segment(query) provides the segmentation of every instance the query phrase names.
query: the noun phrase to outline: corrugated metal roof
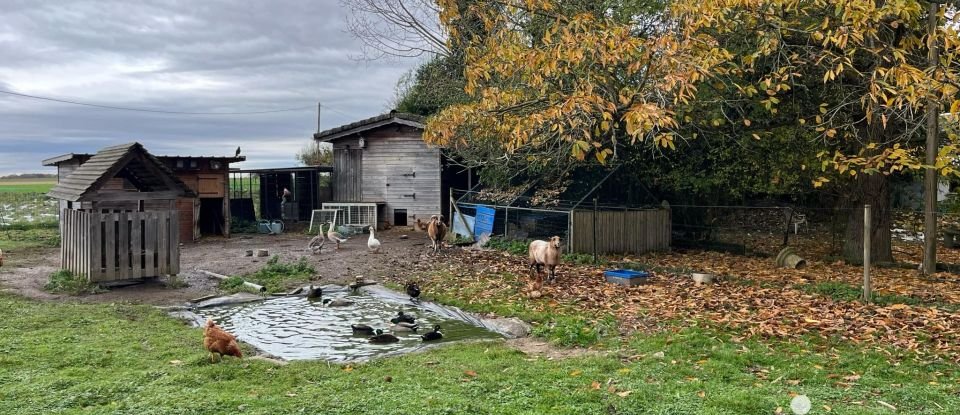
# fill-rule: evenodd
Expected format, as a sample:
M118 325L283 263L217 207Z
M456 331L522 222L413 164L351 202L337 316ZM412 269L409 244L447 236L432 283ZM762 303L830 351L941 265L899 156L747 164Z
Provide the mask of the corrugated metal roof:
M48 192L48 196L69 201L92 200L92 194L96 193L106 182L122 173L129 180L138 184L141 189L162 186L170 190L178 191L181 196L195 196L192 190L176 177L174 173L159 160L148 152L141 144L135 142L107 147L101 150L59 182ZM148 166L143 166L142 162L153 166L155 170L151 170ZM141 163L130 164L136 159L140 159ZM172 183L174 188L170 189L168 183ZM164 176L158 178L157 171Z
M391 112L330 129L314 134L314 139L324 141L332 141L342 137L379 127L385 125L396 123L410 126L421 129L425 128L425 117L414 114L397 112L391 111Z

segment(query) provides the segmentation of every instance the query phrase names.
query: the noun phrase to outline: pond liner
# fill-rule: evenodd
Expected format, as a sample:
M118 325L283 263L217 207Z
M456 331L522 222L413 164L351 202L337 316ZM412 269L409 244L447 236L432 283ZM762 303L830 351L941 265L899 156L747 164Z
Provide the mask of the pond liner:
M514 338L525 337L530 334L530 325L516 318L489 318L464 311L458 308L420 300L411 300L407 295L379 286L365 287L357 291L343 286L329 284L321 287L325 294L361 294L373 300L405 306L425 311L447 320L457 320L462 323L482 329L500 338ZM207 318L207 314L201 310L234 306L260 301L281 301L281 298L305 297L305 290L299 294L283 297L258 296L247 293L239 293L229 296L215 298L204 302L200 308L195 305L187 305L188 310L166 310L170 316L184 321L196 327L202 327ZM469 344L479 342L497 341L492 338L469 338L433 344L424 343L412 349L390 351L373 356L359 357L341 360L320 357L306 360L324 360L331 363L342 364L367 361L410 353L416 353L453 344ZM279 356L252 343L244 341L256 351L255 355L267 356L279 361L303 360L298 358L290 358Z
M518 335L517 330L512 330L510 326L516 325L519 320L515 319L491 319L470 312L464 311L457 307L420 300L411 300L407 294L394 291L382 286L371 286L362 288L363 292L379 298L405 305L416 306L424 309L446 318L459 320L485 329L498 334L506 338L513 338L524 337L529 332L529 328L525 330L526 333Z

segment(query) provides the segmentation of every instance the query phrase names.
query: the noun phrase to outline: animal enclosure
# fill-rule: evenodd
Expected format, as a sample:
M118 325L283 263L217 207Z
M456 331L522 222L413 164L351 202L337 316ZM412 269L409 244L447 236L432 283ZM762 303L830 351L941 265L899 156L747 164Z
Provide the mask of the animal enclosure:
M178 212L174 210L138 212L100 213L65 209L61 213L61 260L62 268L67 269L78 275L86 275L91 282L103 282L126 279L155 277L180 273Z
M671 209L638 209L603 207L597 210L575 209L576 204L566 201L550 208L519 206L523 200L514 200L506 205L488 202L476 192L462 192L462 196L451 209L450 220L454 232L465 236L476 228L478 215L482 225L492 229L492 234L513 239L545 239L560 235L564 252L572 253L620 254L625 253L641 254L646 252L670 250L672 227Z
M92 282L105 282L153 277L178 273L180 225L176 203L179 198L193 198L197 195L166 166L137 143L106 147L60 180L47 195L60 199L61 267L85 276Z

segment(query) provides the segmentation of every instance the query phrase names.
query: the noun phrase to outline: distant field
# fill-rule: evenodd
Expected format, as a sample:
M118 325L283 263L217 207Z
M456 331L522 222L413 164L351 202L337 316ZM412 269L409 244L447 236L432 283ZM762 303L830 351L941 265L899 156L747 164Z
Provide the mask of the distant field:
M45 193L56 184L56 178L51 178L49 179L0 179L0 193Z

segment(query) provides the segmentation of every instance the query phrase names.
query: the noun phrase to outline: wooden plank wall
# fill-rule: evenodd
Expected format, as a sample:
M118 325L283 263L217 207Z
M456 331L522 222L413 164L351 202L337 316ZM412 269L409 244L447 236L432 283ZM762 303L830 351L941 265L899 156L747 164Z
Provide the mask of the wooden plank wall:
M394 224L394 209L405 209L409 225L419 217L425 220L432 215L441 214L441 167L440 152L438 148L429 146L422 140L422 131L408 127L404 128L384 128L366 134L366 147L363 152L362 173L363 178L362 193L363 201L385 201L386 205L379 222Z
M180 269L179 237L180 233L177 210L136 212L104 213L87 212L66 209L61 212L61 267L70 270L79 275L87 275L92 282L104 282L178 274Z
M671 238L671 219L669 210L662 209L617 211L597 211L596 225L597 229L596 238L597 252L602 254L625 253L638 254L653 251L664 251L669 249ZM573 213L573 225L571 241L571 248L574 253L594 253L594 211L578 210Z

